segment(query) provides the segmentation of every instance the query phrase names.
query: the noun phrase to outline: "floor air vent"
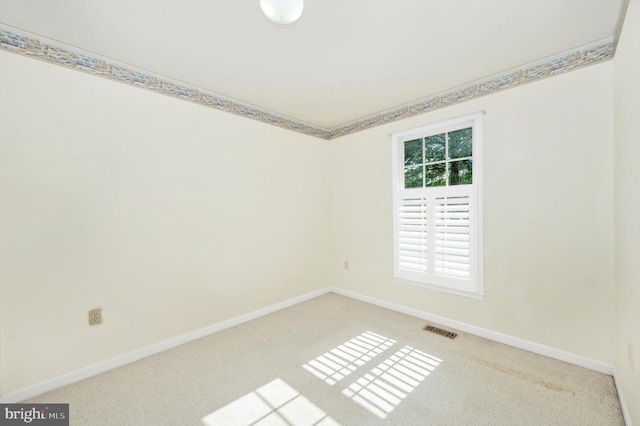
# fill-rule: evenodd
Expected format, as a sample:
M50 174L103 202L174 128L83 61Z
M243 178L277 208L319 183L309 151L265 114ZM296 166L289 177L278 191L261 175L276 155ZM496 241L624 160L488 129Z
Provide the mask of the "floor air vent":
M425 330L435 334L437 334L450 339L454 339L457 335L457 334L443 329L428 325L423 329Z

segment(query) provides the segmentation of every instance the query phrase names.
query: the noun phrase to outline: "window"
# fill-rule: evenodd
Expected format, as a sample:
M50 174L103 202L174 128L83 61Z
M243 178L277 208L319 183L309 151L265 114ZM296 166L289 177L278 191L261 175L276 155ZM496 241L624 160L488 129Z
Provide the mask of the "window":
M393 135L394 219L394 278L427 287L478 298L482 298L481 183L481 113Z

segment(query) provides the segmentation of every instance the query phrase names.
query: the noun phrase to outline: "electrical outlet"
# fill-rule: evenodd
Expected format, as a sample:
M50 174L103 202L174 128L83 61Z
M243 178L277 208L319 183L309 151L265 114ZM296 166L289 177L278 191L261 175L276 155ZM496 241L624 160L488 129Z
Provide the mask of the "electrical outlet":
M628 344L628 358L629 366L632 372L635 370L635 365L634 348L631 341L629 339Z
M101 308L97 308L97 309L90 310L88 315L89 323L90 326L95 325L101 324L102 321Z
M344 263L344 268L345 270L349 270L349 262L345 260Z

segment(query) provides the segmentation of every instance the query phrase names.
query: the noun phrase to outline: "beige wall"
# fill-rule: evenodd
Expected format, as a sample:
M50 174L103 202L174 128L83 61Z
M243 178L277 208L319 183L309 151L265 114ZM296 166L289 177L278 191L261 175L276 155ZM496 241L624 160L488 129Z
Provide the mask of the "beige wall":
M332 199L332 267L337 285L345 289L611 363L614 359L613 216L613 102L612 63L608 62L427 114L358 133L331 142ZM486 111L483 121L484 143L484 285L486 296L482 301L420 288L396 282L392 278L392 237L391 134L477 112ZM343 269L344 261L349 261L349 270Z
M616 101L616 164L628 164L616 171L616 249L622 254L615 263L618 285L614 290L614 151L614 62L604 63L455 106L327 142L5 52L0 52L0 200L0 384L6 393L331 284L349 290L615 364L630 399L638 400L638 314L631 304L638 299L638 275L631 267L640 249L631 237L640 208L636 199L619 194L637 192L638 177L630 161L638 146L631 145L631 111L638 111L637 90L638 46L625 39L632 21L638 29L638 1L633 0L616 62ZM392 280L391 134L479 111L484 111L484 279L486 298L481 301L397 283ZM104 325L87 327L87 309L103 307ZM627 340L635 349L635 373L627 364ZM616 358L615 329L619 340Z
M616 368L619 382L630 414L635 424L640 424L640 271L638 267L640 256L640 168L638 162L640 158L640 140L636 126L640 112L640 1L632 0L629 5L623 31L614 62L615 102L615 219L616 326L617 346Z
M274 127L5 52L0 52L0 201L0 261L3 385L5 393L329 285L329 218L328 147L325 142ZM104 323L96 328L87 326L87 310L102 306Z

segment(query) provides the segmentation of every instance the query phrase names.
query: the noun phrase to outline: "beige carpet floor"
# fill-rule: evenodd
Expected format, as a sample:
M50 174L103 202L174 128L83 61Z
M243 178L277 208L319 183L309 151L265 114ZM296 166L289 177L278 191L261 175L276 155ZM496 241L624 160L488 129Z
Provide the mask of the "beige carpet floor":
M81 426L104 425L319 425L624 425L612 377L461 332L453 340L422 330L428 322L331 293L261 318L31 399L35 403L69 403L71 424Z

